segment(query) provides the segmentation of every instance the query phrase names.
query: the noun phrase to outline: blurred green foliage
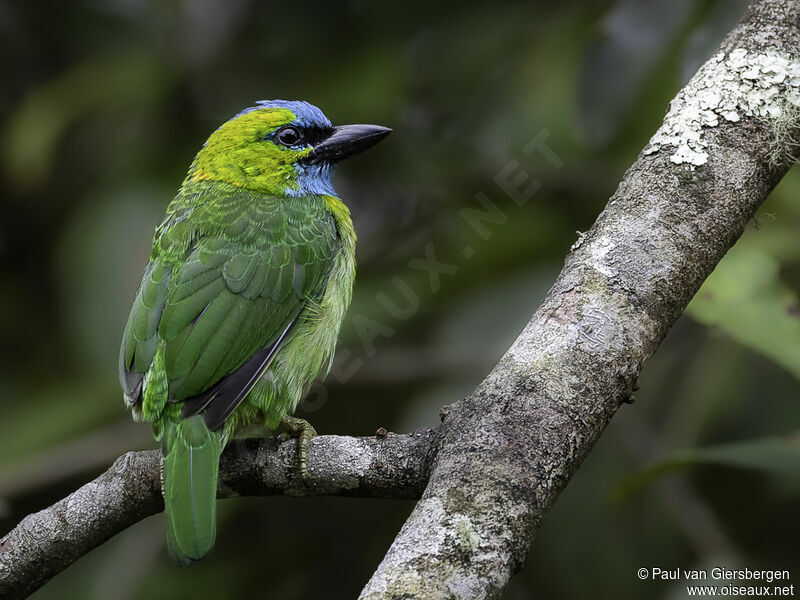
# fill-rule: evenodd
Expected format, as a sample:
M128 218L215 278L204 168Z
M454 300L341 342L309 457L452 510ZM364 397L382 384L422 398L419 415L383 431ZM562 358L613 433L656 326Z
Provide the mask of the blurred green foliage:
M800 436L794 435L786 438L763 438L736 443L722 444L700 448L679 450L669 453L657 463L640 473L639 477L630 483L637 485L645 482L650 478L668 471L691 465L702 464L717 464L772 472L780 476L792 475L800 481Z
M438 408L467 394L509 346L549 287L578 231L586 231L664 115L669 99L711 52L744 9L742 0L656 0L472 3L288 3L116 0L0 2L0 128L3 217L0 221L0 403L0 518L4 530L93 477L125 450L154 446L147 427L129 422L115 378L120 333L158 221L199 146L218 124L259 98L307 99L321 107L334 122L376 122L396 130L378 149L340 167L336 187L351 207L359 235L357 292L343 332L336 372L303 408L320 433L369 434L382 425L399 432L437 424ZM799 564L796 469L800 364L797 295L800 291L800 176L795 169L776 189L753 225L704 287L647 368L635 404L621 411L549 516L507 598L671 597L671 586L637 579L638 567L747 566L753 568L791 568ZM160 515L135 526L87 556L37 593L34 598L239 598L254 593L282 597L354 597L374 569L413 504L359 499L258 498L222 501L217 548L201 566L178 570L166 558ZM482 191L505 216L481 235L460 217ZM521 207L496 182L510 161L540 187ZM451 267L435 281L409 261L425 258L427 248ZM563 166L523 147L539 133ZM664 477L645 469L659 462L673 467ZM647 475L634 490L630 485L642 471ZM387 310L387 299L408 312Z
M688 308L689 314L701 323L719 328L741 343L769 357L800 379L800 307L797 296L780 278L780 265L777 259L744 243L733 249L704 284Z

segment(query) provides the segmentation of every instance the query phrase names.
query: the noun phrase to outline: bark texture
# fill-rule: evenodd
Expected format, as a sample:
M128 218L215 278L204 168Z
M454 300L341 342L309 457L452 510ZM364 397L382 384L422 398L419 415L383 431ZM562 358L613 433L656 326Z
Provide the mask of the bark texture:
M620 406L631 398L640 371L704 280L740 235L756 210L787 170L796 136L800 88L800 0L758 0L720 48L673 101L664 123L627 173L594 226L575 243L553 288L506 355L469 397L442 410L443 423L437 430L370 438L320 437L312 440L308 485L296 478L294 443L277 446L270 440L238 442L226 450L221 464L219 495L318 494L421 498L360 597L365 600L496 598L519 567L542 520ZM29 516L0 541L0 598L24 597L89 550L140 519L164 509L159 489L159 456L153 451L123 455L109 471L49 508Z
M630 399L640 371L707 276L741 234L753 214L789 167L773 165L775 157L787 157L795 124L796 69L800 52L800 2L764 0L753 3L739 25L726 37L719 51L676 97L662 127L628 172L591 230L577 241L547 298L498 365L470 396L450 409L436 437L429 482L422 497L360 597L364 600L496 598L522 564L538 526L622 403ZM786 68L792 75L774 72Z
M310 478L305 482L299 477L295 444L292 440L278 446L273 439L236 440L227 447L221 459L218 497L277 495L329 495L389 498L418 498L427 481L426 452L433 434L432 430L422 430L408 435L384 434L368 437L318 436L312 440L310 448ZM24 598L76 560L114 535L148 516L161 512L164 507L160 486L160 451L128 452L120 457L108 471L50 507L26 517L0 541L0 599Z

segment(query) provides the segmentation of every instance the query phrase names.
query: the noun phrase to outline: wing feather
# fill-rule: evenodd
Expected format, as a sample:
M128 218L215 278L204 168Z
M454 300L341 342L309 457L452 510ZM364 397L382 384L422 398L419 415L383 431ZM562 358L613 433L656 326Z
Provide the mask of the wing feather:
M125 330L120 356L120 379L127 399L141 397L143 377L150 367L159 344L164 344L164 368L171 401L183 402L182 415L189 416L204 411L207 424L212 429L219 427L245 397L266 369L307 304L319 301L340 243L333 218L321 202L313 203L303 199L258 199L255 215L226 216L229 231L217 229L206 235L193 230L183 258L172 261L152 259L146 270ZM242 231L258 232L259 237L240 235ZM164 227L160 234L169 236L169 227ZM182 214L180 224L185 225L188 216Z

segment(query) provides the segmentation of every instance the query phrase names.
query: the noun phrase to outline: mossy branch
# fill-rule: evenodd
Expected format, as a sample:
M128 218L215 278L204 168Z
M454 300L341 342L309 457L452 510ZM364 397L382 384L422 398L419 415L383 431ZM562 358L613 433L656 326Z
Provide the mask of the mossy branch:
M524 561L535 532L618 408L630 399L643 364L652 355L707 276L742 233L755 212L787 170L797 136L794 106L800 101L800 1L762 0L754 2L717 52L677 95L661 128L629 170L591 230L574 245L555 284L527 326L497 366L469 397L451 408L437 435L428 486L363 593L361 600L497 598Z
M787 171L797 137L795 102L800 102L800 0L758 0L751 5L745 17L675 99L664 124L626 174L593 228L574 245L554 286L506 355L470 396L448 408L439 429L382 438L319 437L311 443L311 484L297 480L293 444L276 447L272 441L238 442L223 454L219 495L318 494L421 498L361 596L365 600L399 600L409 598L496 598L520 566L542 520L620 406L630 398L641 369L711 271L737 239L768 194ZM126 454L105 474L49 508L27 517L0 542L0 597L21 598L94 547L139 520L162 509L156 452Z
M310 478L305 482L299 477L295 442L291 440L278 446L274 439L238 440L228 445L221 458L218 497L282 495L329 495L386 498L418 498L427 482L426 458L433 431L422 430L412 434L398 435L391 433L369 437L318 436L312 440L310 447ZM142 451L128 453L118 458L110 469L65 498L41 511L27 516L0 541L0 599L24 598L75 561L116 534L164 508L160 485L160 451Z

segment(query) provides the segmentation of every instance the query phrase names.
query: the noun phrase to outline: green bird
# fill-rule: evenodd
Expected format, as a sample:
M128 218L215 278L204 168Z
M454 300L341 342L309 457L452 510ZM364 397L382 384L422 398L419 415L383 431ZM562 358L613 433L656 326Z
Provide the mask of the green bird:
M301 101L261 101L235 116L214 131L196 156L181 187L155 231L152 252L140 284L123 335L119 363L119 377L126 403L135 419L150 422L162 448L162 488L167 519L167 542L170 555L183 566L204 557L214 545L218 465L222 449L240 427L260 421L273 430L283 423L297 437L300 472L307 476L308 443L315 432L307 422L290 416L315 379L329 372L339 331L351 298L354 277L356 237L347 206L338 198L330 180L335 162L373 146L392 131L376 125L334 126L317 107Z

